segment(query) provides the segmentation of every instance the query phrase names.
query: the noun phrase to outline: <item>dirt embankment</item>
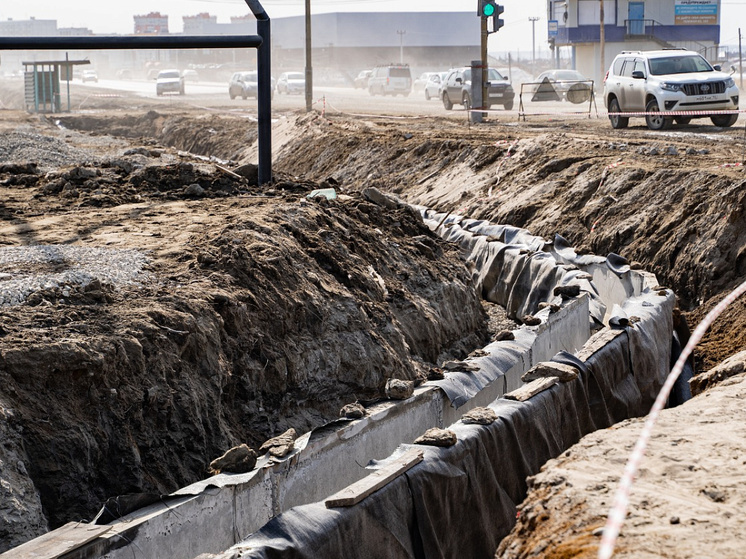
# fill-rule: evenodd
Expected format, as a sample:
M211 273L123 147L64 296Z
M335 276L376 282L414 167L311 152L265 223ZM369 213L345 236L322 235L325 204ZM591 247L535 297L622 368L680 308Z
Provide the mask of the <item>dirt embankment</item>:
M692 323L742 276L744 237L742 167L723 166L742 160L739 132L695 125L664 136L637 128L613 132L605 121L565 125L544 121L516 126L493 123L475 129L448 119L397 122L290 115L278 124L274 139L276 183L258 189L245 174L238 178L206 161L177 153L178 149L217 159L220 166L236 172L251 156L251 126L245 119L161 111L136 114L113 113L60 118L61 126L19 115L22 126L37 130L56 148L34 157L0 143L1 162L38 163L36 167L6 168L1 177L2 246L61 243L138 249L148 256L147 278L127 288L98 283L48 288L21 305L1 308L0 363L2 426L12 447L6 449L18 483L12 484L10 498L35 484L52 527L75 518L89 518L106 496L137 491L167 492L203 476L207 462L238 441L255 445L291 426L303 432L335 416L342 403L377 397L387 377L411 378L448 357L461 357L488 338L486 318L457 253L429 233L410 210L385 210L356 194L373 185L413 202L469 216L523 227L549 238L556 233L597 254L615 252L640 263L679 293ZM743 346L745 310L741 304L710 334L699 354L699 368ZM305 199L309 189L333 186L350 200Z
M380 398L386 378L414 379L445 359L462 358L488 340L487 316L457 251L430 233L413 210L383 208L356 194L344 199L305 198L317 184L283 180L260 190L247 179L163 147L138 144L96 152L86 138L82 149L59 154L70 163L47 171L52 158L0 166L3 221L0 231L0 246L77 244L139 251L149 260L142 275L131 284L115 285L97 280L51 284L0 310L0 395L2 428L10 445L4 448L2 478L9 479L2 541L6 548L18 544L12 529L29 527L32 511L10 506L30 498L32 480L51 528L71 520L92 518L106 497L132 492L167 493L206 476L207 463L233 445L245 442L254 447L291 427L302 433L337 417L342 404ZM65 260L4 266L4 280L65 271L72 266ZM79 137L42 124L40 133L73 142ZM6 142L26 137L5 135Z

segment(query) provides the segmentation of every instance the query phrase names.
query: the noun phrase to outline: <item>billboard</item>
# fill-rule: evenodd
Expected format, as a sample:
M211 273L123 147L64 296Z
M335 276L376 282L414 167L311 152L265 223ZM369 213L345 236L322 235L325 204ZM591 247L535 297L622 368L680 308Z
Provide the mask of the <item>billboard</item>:
M717 0L675 0L675 19L674 23L677 25L717 25L718 18L717 5Z

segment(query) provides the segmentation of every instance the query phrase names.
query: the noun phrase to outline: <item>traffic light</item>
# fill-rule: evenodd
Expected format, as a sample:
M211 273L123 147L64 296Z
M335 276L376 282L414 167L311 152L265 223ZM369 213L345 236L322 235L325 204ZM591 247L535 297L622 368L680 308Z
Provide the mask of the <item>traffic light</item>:
M500 17L504 10L504 6L495 4L495 10L492 16L493 22L493 31L497 31L504 26L504 20Z
M479 0L479 8L478 15L482 17L490 17L495 14L497 9L497 5L494 0Z

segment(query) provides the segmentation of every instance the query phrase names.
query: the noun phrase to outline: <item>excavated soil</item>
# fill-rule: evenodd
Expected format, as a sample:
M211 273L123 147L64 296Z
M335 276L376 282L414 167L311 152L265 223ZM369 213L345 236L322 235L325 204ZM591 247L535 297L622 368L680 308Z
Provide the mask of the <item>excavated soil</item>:
M89 113L47 118L3 110L0 149L0 251L13 247L72 245L138 253L144 268L128 281L92 278L49 285L6 301L0 309L0 484L0 551L71 520L90 519L108 496L134 492L168 492L206 476L209 461L244 441L253 447L291 427L302 433L335 418L342 404L379 399L387 378L419 379L448 359L463 358L507 325L501 310L481 302L458 251L431 234L411 209L376 205L364 191L373 187L408 202L524 228L550 239L558 233L583 250L600 254L617 253L653 272L679 295L684 316L693 325L742 279L746 258L743 175L744 131L697 124L655 134L639 126L614 132L603 119L496 121L470 127L460 118L392 119L290 114L278 115L273 139L275 182L258 187L254 167L256 124L241 115L134 105L127 110L99 106ZM695 355L701 372L744 347L746 308L738 301L708 334ZM19 275L49 275L75 265L63 259L1 269L3 282ZM316 188L335 188L337 200L306 196Z

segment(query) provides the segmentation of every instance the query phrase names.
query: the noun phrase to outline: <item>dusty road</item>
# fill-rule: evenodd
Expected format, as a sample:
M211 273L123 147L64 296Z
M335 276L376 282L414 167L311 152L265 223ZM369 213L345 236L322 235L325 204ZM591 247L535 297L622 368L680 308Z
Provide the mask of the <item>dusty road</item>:
M139 277L127 285L107 278L76 283L58 278L3 305L0 344L0 429L4 439L2 480L6 497L0 541L13 544L72 519L90 518L107 496L138 491L168 492L203 477L208 462L238 441L257 445L291 426L302 432L335 417L342 403L379 397L382 383L392 375L415 380L450 357L462 357L488 339L494 327L456 251L430 234L408 211L385 212L359 194L371 186L412 202L527 229L549 238L559 233L576 246L598 254L618 253L656 273L660 282L676 289L686 319L693 324L743 277L746 236L743 128L720 129L700 120L662 133L650 133L640 120L624 131L613 131L605 119L553 113L519 119L516 111L493 113L482 126L468 126L464 114L413 98L371 98L361 91L329 92L324 116L299 112L303 98L276 96L273 142L275 182L258 187L254 170L255 102L229 99L226 91L160 98L86 86L73 90L73 113L41 117L14 110L21 98L13 83L0 86L2 140L0 144L1 245L5 250L34 245L95 247L113 254L130 249L148 260ZM697 370L703 372L744 346L746 306L739 301L711 331L696 354ZM6 268L11 280L17 275L61 273L72 257ZM308 202L307 192L329 186L349 199ZM613 431L600 444L615 445Z

